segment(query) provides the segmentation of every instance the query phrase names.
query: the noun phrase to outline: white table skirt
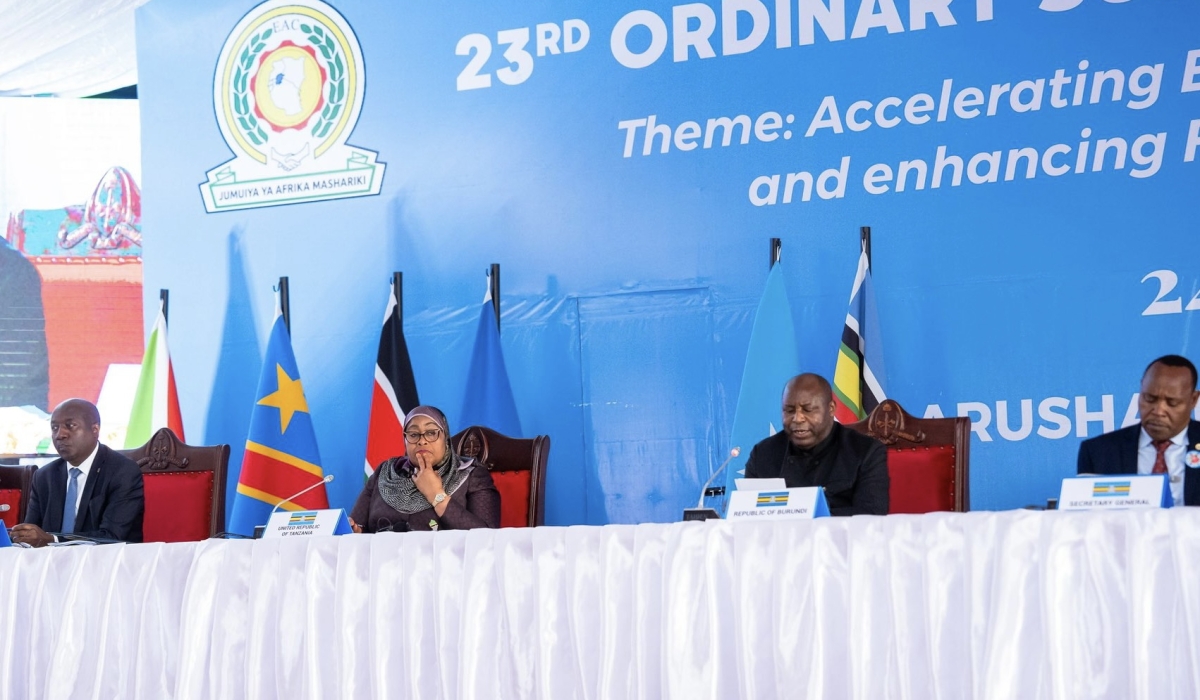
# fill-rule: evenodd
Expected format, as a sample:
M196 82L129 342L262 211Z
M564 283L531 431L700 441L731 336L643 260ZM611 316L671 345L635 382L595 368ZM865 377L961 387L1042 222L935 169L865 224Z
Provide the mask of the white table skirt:
M0 550L0 698L482 698L816 698L1193 699L1200 696L1200 508L1097 514L1016 512L827 519L805 523L706 523L397 534L332 538Z

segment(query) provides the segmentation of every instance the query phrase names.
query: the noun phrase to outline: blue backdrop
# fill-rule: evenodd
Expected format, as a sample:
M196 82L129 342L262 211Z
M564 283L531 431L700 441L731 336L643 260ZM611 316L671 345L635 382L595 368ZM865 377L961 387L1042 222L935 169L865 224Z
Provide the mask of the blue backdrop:
M891 395L915 415L969 414L976 422L971 449L971 501L977 510L1041 503L1073 469L1078 442L1128 421L1141 370L1157 354L1192 351L1194 311L1186 310L1200 286L1195 215L1200 75L1200 5L1184 3L1030 0L847 0L842 14L817 2L738 0L674 6L660 1L550 2L335 3L361 43L367 81L361 115L347 143L376 152L387 170L379 196L207 214L198 189L207 171L232 158L214 117L213 78L223 42L254 2L155 0L138 10L139 93L142 109L147 320L161 286L172 289L170 337L187 433L230 445L239 462L280 274L291 278L293 346L305 385L334 505L350 507L359 489L374 359L391 270L405 272L405 327L421 397L458 419L486 266L503 266L503 343L522 428L552 436L546 519L551 524L674 520L725 453L754 310L766 277L768 237L780 236L803 368L831 374L858 255L858 226L872 225L874 274ZM502 57L519 28L529 28L530 74ZM472 34L493 50L478 70L455 47ZM582 49L536 54L537 37L564 33L568 34Z

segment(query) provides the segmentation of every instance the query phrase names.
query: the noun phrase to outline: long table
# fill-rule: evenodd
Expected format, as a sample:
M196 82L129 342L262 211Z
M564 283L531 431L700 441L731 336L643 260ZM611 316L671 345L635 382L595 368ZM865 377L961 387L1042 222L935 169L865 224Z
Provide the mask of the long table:
M1200 508L1101 513L1011 512L822 519L810 522L740 523L721 522L367 535L324 538L0 550L0 699L74 698L622 698L1141 698L1200 698Z

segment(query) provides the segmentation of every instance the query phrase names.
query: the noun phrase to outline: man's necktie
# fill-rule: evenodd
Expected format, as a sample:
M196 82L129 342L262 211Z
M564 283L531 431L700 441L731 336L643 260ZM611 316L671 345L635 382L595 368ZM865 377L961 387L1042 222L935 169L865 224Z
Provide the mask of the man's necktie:
M1168 472L1167 466L1165 460L1165 452L1172 443L1170 440L1164 440L1160 441L1154 441L1153 445L1157 451L1156 457L1151 474L1164 474Z
M82 472L79 468L73 467L69 470L70 476L68 482L66 493L62 526L61 532L70 533L74 531L77 510L78 492L79 485L78 479Z

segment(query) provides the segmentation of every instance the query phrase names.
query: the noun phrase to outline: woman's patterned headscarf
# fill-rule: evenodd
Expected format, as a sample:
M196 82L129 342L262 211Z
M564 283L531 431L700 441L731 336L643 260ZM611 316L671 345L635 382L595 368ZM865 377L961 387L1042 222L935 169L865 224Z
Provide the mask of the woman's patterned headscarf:
M379 468L378 487L384 502L404 515L419 512L431 508L429 500L416 489L412 476L415 472L416 464L403 455L387 459ZM416 417L425 417L434 421L440 428L445 445L444 457L434 468L441 478L446 494L453 494L465 481L474 465L473 459L459 457L453 451L447 419L442 411L433 406L421 405L413 409L405 416L404 427L406 431Z

